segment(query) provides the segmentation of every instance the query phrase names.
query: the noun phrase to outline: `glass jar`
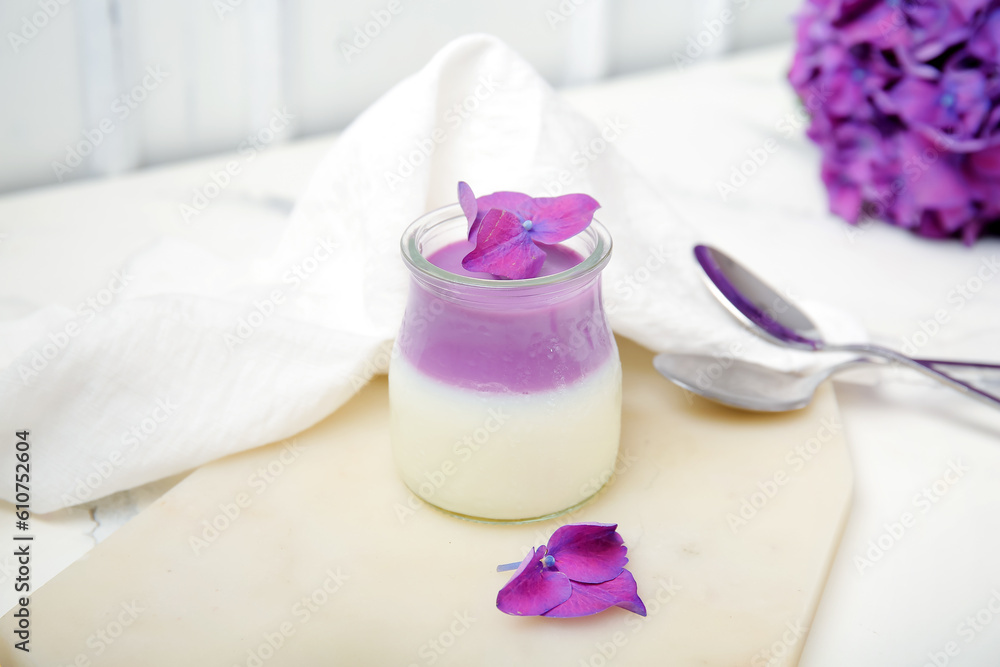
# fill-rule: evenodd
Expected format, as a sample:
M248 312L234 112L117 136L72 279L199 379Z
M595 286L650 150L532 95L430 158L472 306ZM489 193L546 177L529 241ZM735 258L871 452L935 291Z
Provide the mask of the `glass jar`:
M611 237L598 221L561 245L584 259L561 273L525 280L490 280L457 275L431 264L427 258L443 247L467 237L467 222L458 204L422 216L405 231L401 241L402 256L412 276L408 302L392 358L389 375L392 450L397 469L408 488L431 505L462 517L493 521L522 521L546 518L574 508L598 492L612 474L619 446L621 413L621 363L601 300L601 272L611 257Z

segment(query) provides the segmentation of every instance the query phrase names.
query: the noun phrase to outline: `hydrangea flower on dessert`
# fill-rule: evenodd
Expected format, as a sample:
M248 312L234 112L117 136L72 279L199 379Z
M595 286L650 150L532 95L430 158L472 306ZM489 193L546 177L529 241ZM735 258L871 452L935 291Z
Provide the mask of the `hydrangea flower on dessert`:
M1000 223L1000 3L996 0L807 0L797 23L797 50L788 78L811 115L808 136L819 145L822 155L821 175L828 191L831 211L855 224L869 214L931 238L959 237L969 244Z
M616 530L617 524L584 523L563 526L556 530L544 546L531 549L520 564L497 567L502 570L517 566L514 576L497 594L497 608L505 613L520 616L575 617L589 615L617 606L642 616L646 616L646 609L638 595L635 579L624 567L628 561L623 540Z
M476 198L470 186L464 182L458 182L459 202L469 223L469 240L475 240L476 246L462 261L462 266L469 271L486 272L505 279L526 279L538 276L546 257L545 250L538 245L553 245L569 239L587 228L593 219L594 211L600 206L596 200L586 194L572 194L548 198L534 198L522 193L502 191Z

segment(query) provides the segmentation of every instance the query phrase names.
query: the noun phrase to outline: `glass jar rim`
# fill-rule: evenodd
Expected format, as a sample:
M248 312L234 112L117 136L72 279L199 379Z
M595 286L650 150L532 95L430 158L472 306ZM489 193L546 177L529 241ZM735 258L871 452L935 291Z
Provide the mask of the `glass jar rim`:
M420 235L437 225L446 223L460 217L466 220L460 204L456 203L429 212L418 218L405 229L400 242L401 253L405 263L414 275L456 286L511 291L562 285L588 279L601 271L609 261L613 245L610 233L596 218L578 235L592 239L593 249L581 262L561 272L529 279L505 280L476 278L456 274L434 265L419 250Z

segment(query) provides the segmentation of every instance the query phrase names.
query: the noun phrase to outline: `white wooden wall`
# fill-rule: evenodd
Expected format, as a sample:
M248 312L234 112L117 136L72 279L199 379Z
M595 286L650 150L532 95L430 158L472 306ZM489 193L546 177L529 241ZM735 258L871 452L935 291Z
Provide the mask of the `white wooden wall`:
M0 0L0 191L116 173L177 159L234 149L269 123L278 129L274 142L341 128L395 82L418 68L446 41L468 32L490 32L510 43L556 85L581 82L657 66L675 66L693 39L705 45L699 60L734 50L790 38L794 0L421 0ZM284 108L295 117L289 121L274 114Z

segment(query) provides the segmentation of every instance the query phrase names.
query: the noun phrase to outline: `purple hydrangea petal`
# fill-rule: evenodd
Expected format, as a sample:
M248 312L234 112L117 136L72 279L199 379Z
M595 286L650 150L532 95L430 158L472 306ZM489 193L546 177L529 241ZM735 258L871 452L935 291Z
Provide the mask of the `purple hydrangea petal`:
M929 142L920 137L910 135L901 140L901 158L908 167L907 176L907 189L911 191L915 202L919 207L931 209L954 208L962 205L968 201L971 186L957 167L953 164L949 155L943 154Z
M461 207L467 219L469 227L469 236L471 239L472 233L472 227L476 221L478 208L477 207L477 201L471 187L464 181L458 182L458 199Z
M619 576L628 561L622 537L616 532L617 524L588 523L562 526L554 532L547 544L548 552L555 560L555 567L569 577L572 581L590 584L596 584L609 581Z
M962 136L973 136L977 131L990 110L990 101L985 93L986 81L982 73L976 70L964 70L946 73L942 80L943 91L939 96L939 106L943 106L943 101L951 101L951 106L942 108L943 123L957 122Z
M941 239L947 238L949 234L943 228L935 212L926 210L922 214L920 221L916 228L916 232L920 235L929 238Z
M529 195L522 193L510 191L499 191L478 198L477 202L481 210L487 210L491 208L496 208L520 214L526 207L531 205L532 199Z
M532 198L526 194L508 191L501 191L480 197L476 200L478 211L475 221L470 225L469 240L477 237L479 228L486 214L492 209L504 210L516 214L522 222L527 218L525 214L531 212Z
M907 32L913 32L912 46L911 50L917 59L926 62L936 58L955 45L967 40L971 31L969 23L963 16L963 11L955 7L954 0L927 2L922 1L909 3L905 6L904 12L907 17Z
M524 279L536 277L540 272L546 256L544 252L534 244L529 233L515 214L505 210L491 209L485 215L478 229L476 247L462 259L462 266L469 271L489 273L498 277L510 279Z
M970 216L969 206L964 203L960 205L952 208L943 208L936 211L939 225L950 236L961 229Z
M980 176L987 179L1000 181L1000 146L995 146L983 150L970 156L969 162L972 169Z
M594 213L600 206L595 199L585 194L570 194L552 198L539 198L532 200L532 205L521 219L532 219L531 235L536 242L547 244L556 244L574 236L585 229L591 223Z
M641 616L646 616L646 609L637 592L637 585L631 573L627 570L622 570L619 576L607 582L591 584L572 582L572 593L566 601L544 612L542 616L566 618L590 615L603 611L616 605Z
M812 79L816 72L816 68L812 58L798 51L794 57L789 73L789 79L794 86L801 86Z
M891 38L898 39L902 36L895 33L906 33L906 21L905 16L901 8L897 6L892 6L887 2L874 2L870 4L862 20L856 20L848 22L841 27L839 36L846 44L850 45L872 41L878 39L884 39Z
M552 568L545 568L540 561L545 556L545 547L529 551L513 576L497 595L497 608L504 613L521 616L540 615L568 601L573 591L570 580L563 574Z
M930 209L946 209L962 207L969 201L970 185L959 169L945 157L941 157L933 163L927 166L925 171L914 183L913 191L915 200L919 206Z
M958 13L958 18L962 21L967 22L971 20L976 13L986 7L986 3L982 0L951 0L951 5Z
M956 32L967 35L969 31L967 26L965 26L960 13L952 11L952 0L936 0L932 2L914 2L908 3L905 12L915 32L926 41L933 41Z
M911 122L929 122L933 119L931 114L938 91L937 86L928 81L914 77L906 77L895 86L889 95L893 105L892 111L905 120Z
M962 240L965 245L970 246L978 239L986 225L986 221L983 219L978 219L970 223L965 225L962 231Z
M906 188L899 193L893 202L888 214L890 218L895 224L915 231L921 220L922 210L916 202L913 192L913 188Z
M1000 47L1000 11L993 10L983 25L970 39L967 45L969 52L980 59L995 62L998 56L998 47Z
M858 221L862 207L862 199L860 190L856 185L841 178L839 169L828 169L825 164L821 175L827 187L830 210L841 218L853 223Z

